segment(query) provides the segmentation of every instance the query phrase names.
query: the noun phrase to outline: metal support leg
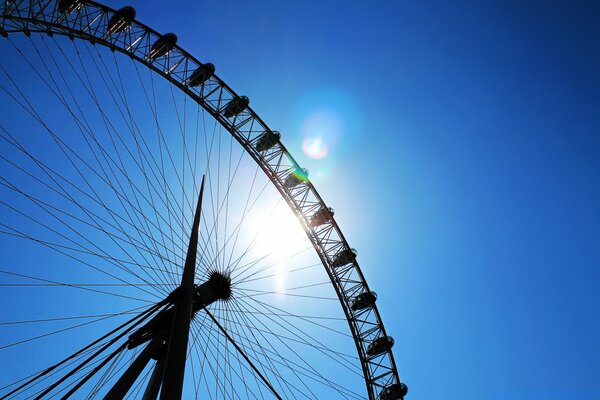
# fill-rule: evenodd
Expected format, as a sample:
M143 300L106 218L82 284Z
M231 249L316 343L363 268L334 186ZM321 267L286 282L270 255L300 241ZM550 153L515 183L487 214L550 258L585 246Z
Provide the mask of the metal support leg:
M159 358L155 366L152 374L143 396L141 400L156 400L159 392L164 374L166 361L164 356Z
M181 399L182 395L186 356L192 313L193 296L195 288L194 284L197 248L200 224L201 209L204 186L204 177L203 177L194 218L181 284L182 294L181 298L177 301L169 341L166 359L165 373L160 398L162 400L176 400Z
M142 351L105 396L103 400L119 400L123 399L146 366L153 355L164 342L168 332L163 331L155 337L152 340Z

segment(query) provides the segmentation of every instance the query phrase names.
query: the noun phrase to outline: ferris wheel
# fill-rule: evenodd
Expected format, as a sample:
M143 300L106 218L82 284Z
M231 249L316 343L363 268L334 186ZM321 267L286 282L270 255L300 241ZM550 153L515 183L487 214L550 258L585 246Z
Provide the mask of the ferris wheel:
M58 398L151 399L203 398L218 399L403 399L408 389L399 378L392 351L394 340L386 332L376 305L377 296L367 284L357 262L356 251L349 246L334 217L334 210L322 200L305 171L282 144L280 133L269 128L249 106L249 97L238 95L215 74L215 65L200 61L178 46L175 33L161 34L137 21L132 6L116 10L88 0L5 0L2 6L0 49L0 296L0 399Z

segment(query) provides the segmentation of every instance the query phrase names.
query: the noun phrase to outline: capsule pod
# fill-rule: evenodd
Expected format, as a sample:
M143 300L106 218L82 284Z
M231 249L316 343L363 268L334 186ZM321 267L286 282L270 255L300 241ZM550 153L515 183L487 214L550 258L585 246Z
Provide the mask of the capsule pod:
M188 80L188 85L194 87L199 86L205 83L208 79L214 75L215 70L215 66L209 62L205 64L201 64L190 76Z
M81 0L60 0L58 3L58 9L61 14L68 14L73 12L79 8L82 5L83 1Z
M329 207L322 207L311 217L310 224L312 227L316 227L326 223L332 220L334 213L334 212L333 208Z
M168 54L173 48L176 44L177 40L177 36L173 33L167 33L158 38L153 45L149 54L149 58L153 60L157 58Z
M354 261L356 257L357 253L355 249L344 249L337 253L334 257L332 264L333 267L340 267L344 265L348 264Z
M136 12L134 8L130 6L127 6L122 8L115 12L109 21L107 30L108 34L112 35L116 33L121 32L129 28L134 20L136 15Z
M249 101L248 97L244 96L240 96L233 99L226 105L223 111L223 115L227 118L229 118L237 115L243 111L249 105Z
M377 299L377 295L376 292L364 292L355 297L352 301L351 306L351 310L356 311L373 307Z
M378 399L381 400L401 400L407 395L408 390L407 386L403 383L395 383L387 385L383 388L379 394Z
M368 346L366 351L367 355L373 357L381 354L387 351L391 350L394 344L394 339L389 336L384 336L376 339L371 342Z
M286 178L284 185L285 188L290 189L303 183L308 180L308 170L304 168L300 169L297 169L290 173Z
M278 131L265 131L260 137L255 146L256 150L259 152L263 152L275 146L280 139L281 135Z

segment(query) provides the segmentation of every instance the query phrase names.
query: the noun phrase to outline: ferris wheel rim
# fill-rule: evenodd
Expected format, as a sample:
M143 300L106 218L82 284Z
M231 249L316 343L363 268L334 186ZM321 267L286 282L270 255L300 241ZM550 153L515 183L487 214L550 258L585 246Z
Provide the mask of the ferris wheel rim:
M173 44L167 53L150 59L148 50L165 36L134 19L130 21L131 27L138 29L136 46L125 47L127 34L118 33L112 42L106 28L109 17L114 16L118 11L93 1L70 0L66 2L77 7L65 15L58 11L60 1L30 1L50 9L47 14L24 15L17 2L5 1L0 30L0 35L5 36L15 33L42 33L63 35L102 45L128 55L160 75L195 101L235 138L260 167L297 217L319 257L337 295L356 345L361 364L369 398L374 399L380 397L385 388L394 384L401 385L391 347L382 353L377 354L377 362L381 361L380 357L385 357L389 368L375 377L371 365L375 357L367 355L367 346L378 338L388 338L377 307L374 301L368 310L371 322L375 322L375 329L371 328L366 335L360 328L360 318L366 316L351 309L351 302L361 293L372 293L355 257L343 266L345 275L359 280L351 291L344 290L340 268L334 266L334 256L340 252L352 250L333 216L325 224L315 227L310 224L313 213L328 207L310 180L305 177L299 186L286 187L285 180L294 170L301 170L300 166L279 139L275 144L278 152L275 158L284 156L294 169L278 170L279 164L270 163L255 147L260 134L267 132L274 133L249 105L231 118L224 115L225 107L241 97L214 73L209 77L211 94L203 92L208 85L202 82L200 92L188 84L191 74L204 64L178 45ZM226 93L228 101L220 101L216 105L211 97L215 92ZM322 238L333 233L336 235L335 243L324 244ZM240 129L247 125L254 127L245 132ZM145 42L144 52L140 50L140 42ZM239 113L245 118L241 121L237 120ZM185 64L184 71L177 69ZM35 7L29 7L31 14ZM309 202L305 199L312 197Z

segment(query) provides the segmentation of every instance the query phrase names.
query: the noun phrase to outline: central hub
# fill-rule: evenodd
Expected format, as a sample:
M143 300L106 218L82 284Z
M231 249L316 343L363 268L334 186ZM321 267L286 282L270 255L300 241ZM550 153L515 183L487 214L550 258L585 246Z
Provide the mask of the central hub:
M228 301L231 297L232 292L231 285L231 277L227 274L222 273L214 270L210 275L208 280L200 285L196 285L193 300L193 312L197 312L200 309L211 304L217 300Z
M227 301L231 298L232 293L231 284L231 277L227 274L215 271L210 274L208 281L199 285L195 285L195 289L192 302L192 314L194 315L200 310L218 300ZM175 307L170 307L158 313L148 322L131 335L129 339L129 349L133 348L152 339L162 330L170 331L173 321ZM180 294L181 287L172 292L165 301L173 305L177 304L177 299L181 298Z

